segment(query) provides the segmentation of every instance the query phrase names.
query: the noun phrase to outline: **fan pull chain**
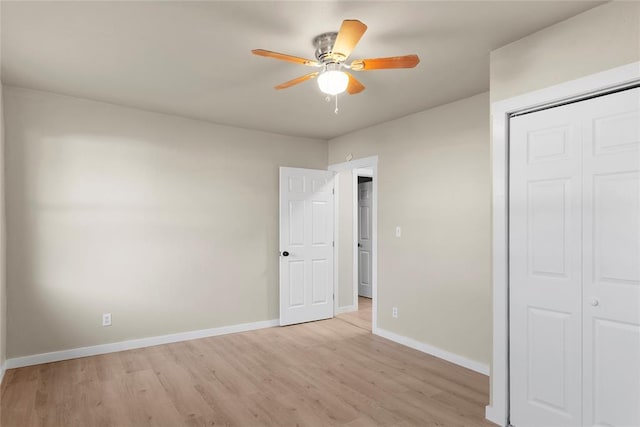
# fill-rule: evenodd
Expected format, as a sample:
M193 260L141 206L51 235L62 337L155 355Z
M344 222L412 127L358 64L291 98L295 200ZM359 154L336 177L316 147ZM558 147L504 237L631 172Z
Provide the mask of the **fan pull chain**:
M338 96L336 93L335 98L335 108L334 113L337 115L339 111L338 106Z

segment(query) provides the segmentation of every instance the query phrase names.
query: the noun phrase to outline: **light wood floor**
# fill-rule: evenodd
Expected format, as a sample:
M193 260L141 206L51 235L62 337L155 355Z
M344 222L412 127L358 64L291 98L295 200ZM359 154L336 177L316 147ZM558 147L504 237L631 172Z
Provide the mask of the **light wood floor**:
M487 377L373 335L362 324L367 306L361 303L362 314L293 326L273 328L17 369L7 371L0 394L0 426L5 427L55 426L99 427L156 426L181 427L230 425L239 426L495 426L483 419L484 408L488 401L489 382Z
M338 315L337 318L345 321L370 332L372 329L372 300L368 298L362 297L358 297L358 311L345 313Z

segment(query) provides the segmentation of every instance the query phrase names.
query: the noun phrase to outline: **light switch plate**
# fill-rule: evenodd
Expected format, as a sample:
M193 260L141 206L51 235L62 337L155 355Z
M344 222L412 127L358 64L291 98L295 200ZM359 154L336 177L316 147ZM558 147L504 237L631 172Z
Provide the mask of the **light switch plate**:
M402 231L400 226L396 226L395 232L395 236L397 237L401 237L401 233Z
M102 318L102 326L111 326L112 322L111 315L111 313L103 313Z

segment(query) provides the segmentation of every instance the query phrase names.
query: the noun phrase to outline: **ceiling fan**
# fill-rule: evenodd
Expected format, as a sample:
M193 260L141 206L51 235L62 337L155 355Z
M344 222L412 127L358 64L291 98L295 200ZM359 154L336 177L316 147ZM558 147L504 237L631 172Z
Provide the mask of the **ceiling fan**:
M308 80L317 78L319 89L327 95L336 95L346 91L350 95L362 92L366 87L346 70L363 71L383 69L406 68L414 68L419 62L419 58L416 54L402 56L354 60L349 65L345 62L367 29L366 25L357 20L344 20L339 32L327 32L316 36L313 40L313 44L316 49L315 53L316 61L271 51L260 49L251 50L253 54L291 62L321 69L318 71L312 72L276 86L275 89L285 89Z

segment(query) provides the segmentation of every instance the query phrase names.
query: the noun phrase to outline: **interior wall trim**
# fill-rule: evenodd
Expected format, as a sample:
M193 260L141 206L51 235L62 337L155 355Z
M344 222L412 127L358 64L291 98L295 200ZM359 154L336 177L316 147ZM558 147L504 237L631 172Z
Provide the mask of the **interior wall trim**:
M488 376L490 371L489 365L468 358L413 339L378 327L374 334L411 348L444 360L482 374Z
M249 331L273 327L279 325L279 318L270 320L239 324L214 328L191 331L165 335L131 340L52 352L7 359L4 368L10 369L66 360L97 355L142 348L178 342Z
M370 170L373 178L372 219L372 281L372 330L375 334L377 327L378 312L377 310L378 302L377 288L378 260L378 250L377 246L378 238L377 220L378 216L378 156L374 155L341 163L329 165L328 170L336 172L351 170L353 172L359 169L365 169ZM336 175L335 198L336 202L335 209L335 215L334 240L335 244L334 255L334 294L337 295L339 291L339 278L338 274L339 268L339 228L338 213L339 187L337 184L340 175ZM357 311L358 306L357 291L357 272L356 268L357 264L357 239L354 232L354 237L352 244L353 260L353 267L354 297L353 305ZM354 193L353 194L353 202L356 207L353 213L355 222L357 211L357 202L355 198L357 186L357 176L352 176ZM334 310L335 314L338 314L338 306ZM357 223L354 227L354 231L357 229Z
M346 306L338 307L336 310L336 315L344 313L353 312L358 310L357 306L355 305L348 305L350 306Z

